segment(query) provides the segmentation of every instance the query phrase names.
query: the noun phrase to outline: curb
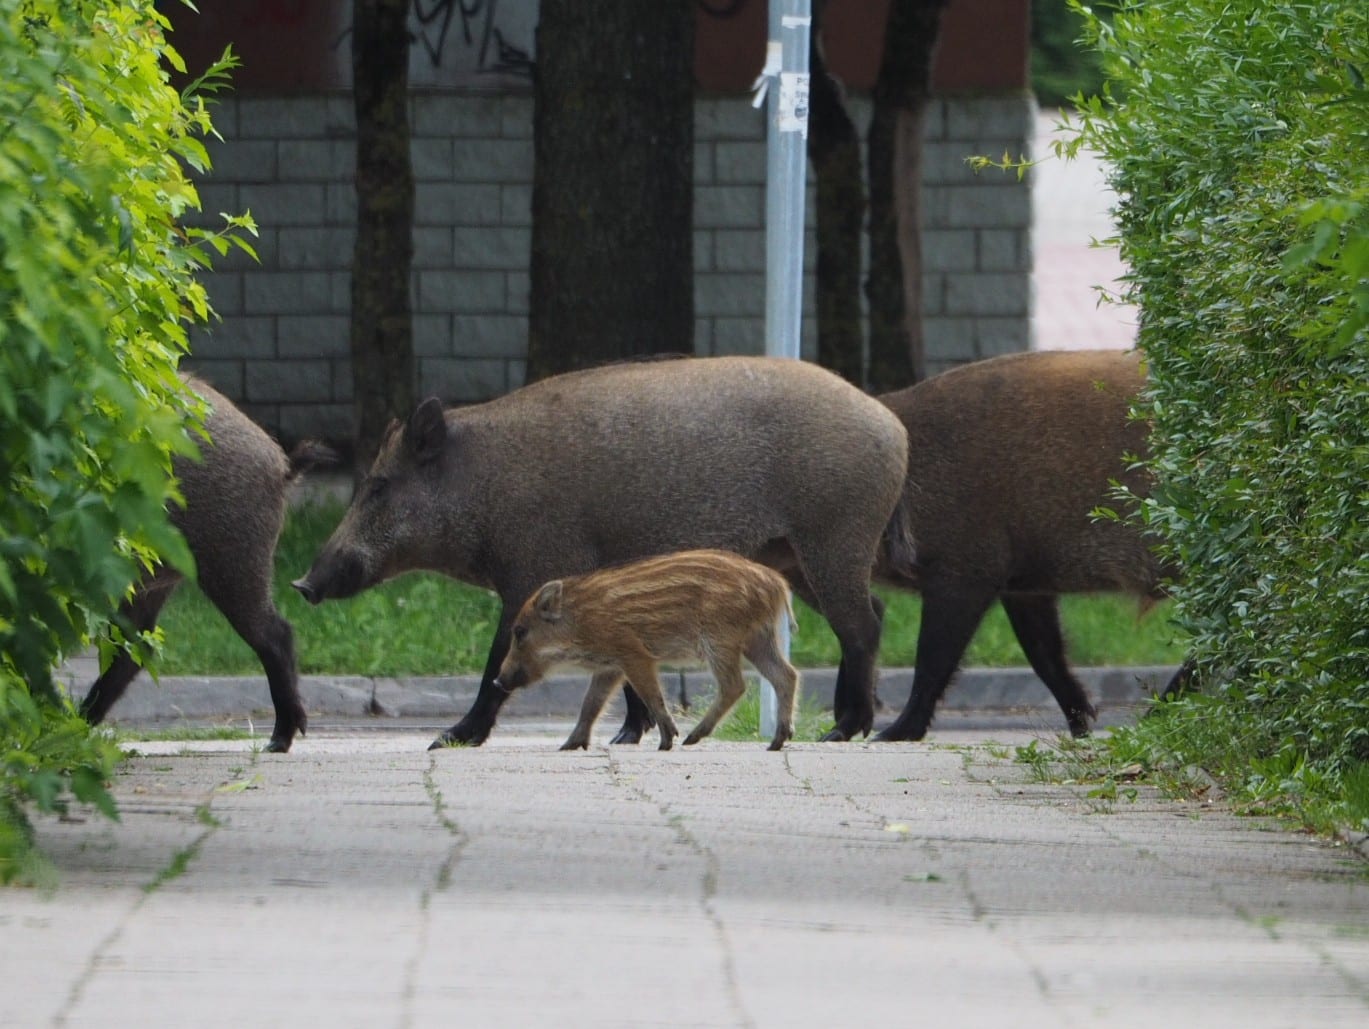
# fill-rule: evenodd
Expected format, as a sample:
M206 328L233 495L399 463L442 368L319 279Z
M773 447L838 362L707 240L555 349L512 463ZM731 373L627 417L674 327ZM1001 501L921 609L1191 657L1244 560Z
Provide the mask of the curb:
M467 710L476 697L481 676L386 677L301 675L300 693L310 716L389 719L397 718L450 720ZM162 676L158 682L145 674L134 681L115 708L110 721L128 724L271 715L270 699L263 676ZM973 668L960 671L937 710L986 713L1035 712L1058 717L1058 706L1030 668ZM1076 668L1074 672L1101 713L1140 706L1164 687L1175 668L1168 666ZM553 676L512 696L501 712L503 718L574 718L578 713L587 679L584 675ZM670 700L691 709L713 691L708 672L663 671L662 683ZM881 670L877 691L883 708L901 710L911 689L913 669L891 668ZM803 700L823 707L830 705L836 677L835 668L801 669ZM99 669L94 658L77 658L58 670L58 679L74 697L82 697ZM605 719L622 703L615 699Z

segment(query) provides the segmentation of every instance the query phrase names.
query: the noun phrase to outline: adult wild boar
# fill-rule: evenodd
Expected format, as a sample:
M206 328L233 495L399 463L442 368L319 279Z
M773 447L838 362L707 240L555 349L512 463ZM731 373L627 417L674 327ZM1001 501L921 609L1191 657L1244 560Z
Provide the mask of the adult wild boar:
M1147 602L1163 597L1163 581L1177 574L1152 552L1152 540L1130 522L1095 518L1094 509L1117 506L1112 485L1118 481L1140 497L1148 492L1148 476L1129 460L1146 452L1147 424L1129 417L1130 406L1145 382L1137 352L1084 351L1023 353L972 363L879 399L897 414L909 433L909 465L905 498L917 550L912 572L884 567L876 575L885 582L919 591L923 598L913 690L898 718L878 735L879 740L920 740L981 619L995 600L1000 600L1029 662L1057 700L1074 735L1086 735L1096 711L1067 664L1058 613L1058 594L1111 591L1135 594Z
M508 647L513 618L530 592L550 580L676 550L711 548L736 552L784 572L827 619L841 645L846 691L838 700L836 738L868 733L873 723L873 679L881 625L868 591L871 567L887 527L896 554L907 554L907 540L896 512L906 470L906 433L890 410L829 372L793 360L727 357L625 363L552 377L481 405L445 411L435 398L423 402L403 425L393 425L347 513L297 587L310 602L349 596L406 570L429 569L496 591L503 605L476 701L468 713L433 744L485 741L508 694L492 685Z
M327 449L312 443L303 444L288 458L277 443L226 398L201 381L187 377L185 385L205 400L210 409L205 424L209 439L200 442L201 460L175 458L172 465L186 503L184 508L171 508L170 521L181 531L194 558L199 586L259 658L265 670L276 715L267 751L288 752L295 734L306 732L307 716L299 697L292 628L274 606L271 591L275 547L283 523L287 484L308 468L335 459ZM93 725L102 721L141 669L134 659L122 651L96 680L81 704L81 713ZM164 566L143 582L120 612L138 631L151 631L161 610L183 577L173 569Z
M684 741L689 746L708 736L746 691L742 665L743 656L774 685L778 702L777 728L768 749L779 750L793 735L793 714L800 677L785 657L779 634L780 618L792 625L788 583L779 573L726 551L694 550L654 557L547 583L526 601L513 622L511 645L494 685L507 691L534 684L557 666L582 667L594 673L578 721L562 749L588 749L592 729L609 697L627 678L653 717L660 733L660 749L669 750L677 732L659 683L658 666L662 662L709 665L719 689L714 703Z

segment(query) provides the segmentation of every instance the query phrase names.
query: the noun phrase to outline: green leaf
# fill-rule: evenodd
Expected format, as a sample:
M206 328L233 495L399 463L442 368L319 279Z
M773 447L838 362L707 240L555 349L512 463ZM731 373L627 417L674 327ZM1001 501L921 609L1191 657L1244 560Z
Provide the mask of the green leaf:
M226 226L206 253L179 223L199 202L184 161L208 167L204 141L213 124L194 88L179 93L169 85L169 70L185 66L163 35L168 23L153 0L124 0L117 4L3 0L0 4L0 387L0 456L7 478L0 509L0 738L7 743L0 771L0 796L47 810L60 810L66 791L112 817L116 812L103 781L115 758L55 690L51 668L100 632L140 571L162 559L190 569L188 548L166 519L170 457L192 448L185 429L196 424L175 367L187 341L186 321L210 314L205 289L194 277L215 252L226 253L235 235L255 232L249 218ZM221 89L235 60L229 50L199 82ZM0 832L0 868L8 860L6 836Z
M119 816L116 805L104 784L104 776L94 769L83 766L73 770L71 777L72 794L81 802L95 806L101 813L112 820L119 821Z

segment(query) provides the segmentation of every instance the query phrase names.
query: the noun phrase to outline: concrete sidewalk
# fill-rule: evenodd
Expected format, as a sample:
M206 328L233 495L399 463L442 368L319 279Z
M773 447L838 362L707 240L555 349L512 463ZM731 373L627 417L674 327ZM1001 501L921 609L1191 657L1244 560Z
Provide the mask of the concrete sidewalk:
M427 735L392 730L318 729L289 755L262 754L247 743L146 743L114 783L123 821L42 821L38 835L62 879L55 893L11 889L0 892L0 1026L483 1025L833 1026L851 1024L981 1026L1350 1026L1369 1019L1369 881L1349 853L1207 801L1171 802L1140 786L1134 800L1091 797L1085 788L1035 785L1006 757L1032 733L944 731L926 744L791 744L783 753L713 740L665 754L640 746L557 753L565 723L534 733L515 719L482 748L426 752Z

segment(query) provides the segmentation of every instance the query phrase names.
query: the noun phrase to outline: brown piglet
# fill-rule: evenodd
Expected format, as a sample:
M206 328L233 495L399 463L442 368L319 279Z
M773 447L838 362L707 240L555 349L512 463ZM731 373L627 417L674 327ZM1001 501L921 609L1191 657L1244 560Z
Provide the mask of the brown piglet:
M694 549L547 582L524 603L514 622L511 645L494 684L507 692L536 682L558 665L588 669L593 675L578 721L562 749L588 749L592 729L610 695L628 678L658 723L661 750L670 749L677 730L665 703L657 672L660 662L708 664L719 687L714 703L684 741L687 746L707 736L744 694L743 656L774 686L778 699L778 725L769 749L778 751L791 736L799 676L782 653L778 633L780 617L792 619L787 580L778 573L727 551Z

